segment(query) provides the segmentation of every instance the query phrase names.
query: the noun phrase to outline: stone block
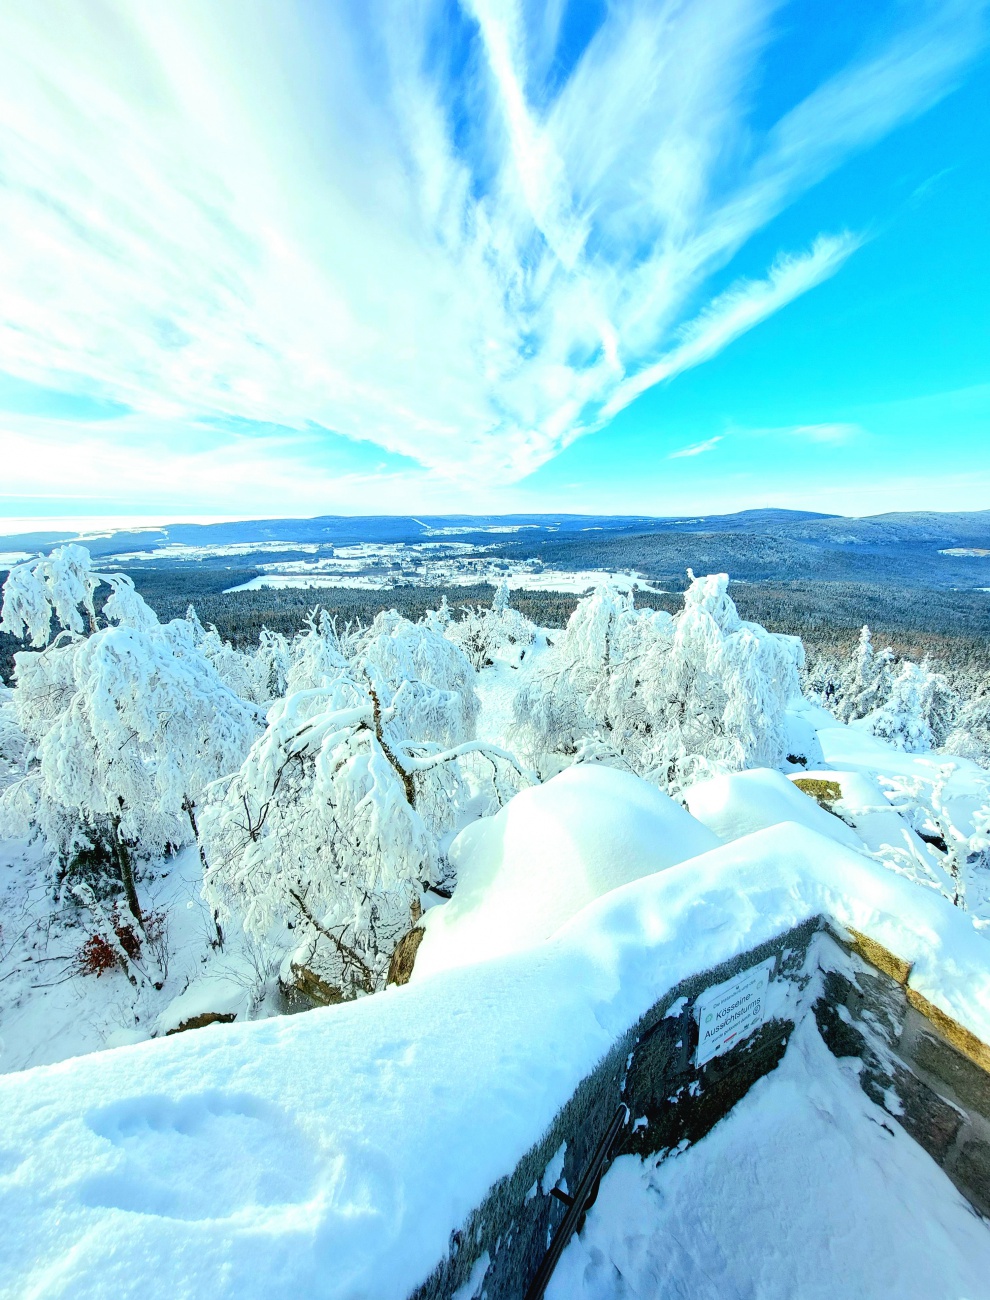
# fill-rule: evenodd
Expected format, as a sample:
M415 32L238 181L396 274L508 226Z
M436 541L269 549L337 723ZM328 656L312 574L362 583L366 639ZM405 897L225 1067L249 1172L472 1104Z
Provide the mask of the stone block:
M960 1024L914 989L908 986L906 990L907 999L910 1005L933 1024L939 1034L984 1071L990 1072L990 1046L982 1042L977 1036Z
M848 926L848 931L852 939L851 948L867 962L887 975L897 983L903 985L907 983L911 970L911 963L899 957L870 937Z
M940 1164L944 1164L950 1149L965 1119L959 1110L939 1095L907 1069L896 1066L893 1078L893 1088L903 1109L902 1113L893 1115L911 1137ZM873 1095L880 1106L885 1104L884 1098ZM866 1091L871 1095L871 1089L867 1087Z
M948 1086L956 1099L985 1118L990 1119L990 1075L940 1037L932 1033L922 1031L913 1036L910 1045L910 1053L916 1065Z
M954 1181L959 1184L968 1198L981 1213L990 1217L990 1143L974 1137L964 1138L950 1171Z

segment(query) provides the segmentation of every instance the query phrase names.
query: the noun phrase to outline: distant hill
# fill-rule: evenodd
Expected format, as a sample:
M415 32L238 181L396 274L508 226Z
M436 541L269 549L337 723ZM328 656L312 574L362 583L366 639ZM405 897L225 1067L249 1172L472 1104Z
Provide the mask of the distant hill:
M309 519L280 518L209 524L175 524L160 528L62 536L48 531L0 536L0 552L45 551L61 541L81 540L95 556L137 555L155 566L193 558L205 565L231 563L238 546L252 548L252 562L262 560L266 544L272 544L272 556L285 558L293 544L330 553L333 548L365 542L418 544L448 540L503 550L508 558L535 557L558 568L634 568L670 582L682 579L688 566L698 571L726 570L737 580L755 581L805 579L882 582L947 588L990 589L990 556L942 554L951 549L990 549L990 511L889 513L861 518L779 509L754 509L726 515L665 517L556 514L404 516L322 516ZM197 548L195 557L167 548Z

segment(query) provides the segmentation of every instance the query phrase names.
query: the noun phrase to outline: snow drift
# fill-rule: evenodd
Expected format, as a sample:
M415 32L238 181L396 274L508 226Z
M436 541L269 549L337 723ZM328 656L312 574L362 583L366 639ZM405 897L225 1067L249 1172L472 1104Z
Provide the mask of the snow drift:
M473 822L457 836L448 852L459 878L451 903L428 910L423 922L426 933L417 954L413 978L529 947L550 936L567 920L592 900L622 885L717 847L719 839L655 786L631 774L599 765L576 765L546 783L519 793L497 816Z
M862 843L856 834L837 817L825 811L811 798L803 793L779 772L763 768L714 777L685 788L682 796L691 814L724 841L730 841L786 821L795 822L851 848L862 848Z

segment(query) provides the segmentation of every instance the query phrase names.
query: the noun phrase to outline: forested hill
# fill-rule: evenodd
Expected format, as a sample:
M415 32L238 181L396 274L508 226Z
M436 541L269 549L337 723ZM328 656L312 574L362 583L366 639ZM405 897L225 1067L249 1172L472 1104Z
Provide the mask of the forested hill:
M136 531L112 531L84 539L90 554L108 556L137 553L161 563L177 548L254 548L287 543L326 548L364 543L419 543L449 539L497 548L512 558L536 556L561 568L633 566L655 577L683 577L685 569L729 571L736 579L781 581L825 576L838 580L888 580L943 587L990 587L990 510L966 513L910 512L858 518L765 508L718 516L647 517L550 514L490 516L341 516L172 525ZM0 536L0 551L42 551L78 535L36 533ZM985 556L943 553L984 550Z

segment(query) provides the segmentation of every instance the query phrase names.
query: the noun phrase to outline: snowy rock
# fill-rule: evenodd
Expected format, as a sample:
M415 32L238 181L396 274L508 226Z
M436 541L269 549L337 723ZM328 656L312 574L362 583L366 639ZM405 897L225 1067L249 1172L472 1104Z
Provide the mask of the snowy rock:
M723 840L731 841L783 822L796 822L851 848L863 848L856 834L837 817L825 811L812 799L798 789L784 775L770 769L754 769L736 774L715 777L688 787L682 796L691 814Z
M788 708L784 716L784 727L787 751L787 756L791 761L804 760L799 765L806 767L817 766L824 760L816 729L808 718L799 710Z
M199 1027L217 1021L228 1022L248 1012L250 1000L250 983L245 979L237 979L218 974L195 979L184 992L172 1000L157 1019L156 1032L160 1034L170 1034L185 1028ZM209 1021L203 1017L213 1017Z
M854 830L867 849L877 854L889 848L908 849L923 859L935 861L932 850L896 811L889 804L879 785L863 772L830 770L824 771L811 771L805 775L793 777L792 781L813 780L829 781L841 791L834 803L835 809Z
M450 903L428 910L422 922L426 932L417 954L413 980L440 969L472 963L537 944L592 900L626 883L669 867L718 846L718 838L654 786L630 774L599 765L575 765L542 785L519 793L497 816L472 823L456 837L448 854L458 870L458 883Z
M408 983L413 971L417 953L425 932L422 926L416 926L400 940L391 958L387 980L387 985L400 985Z

